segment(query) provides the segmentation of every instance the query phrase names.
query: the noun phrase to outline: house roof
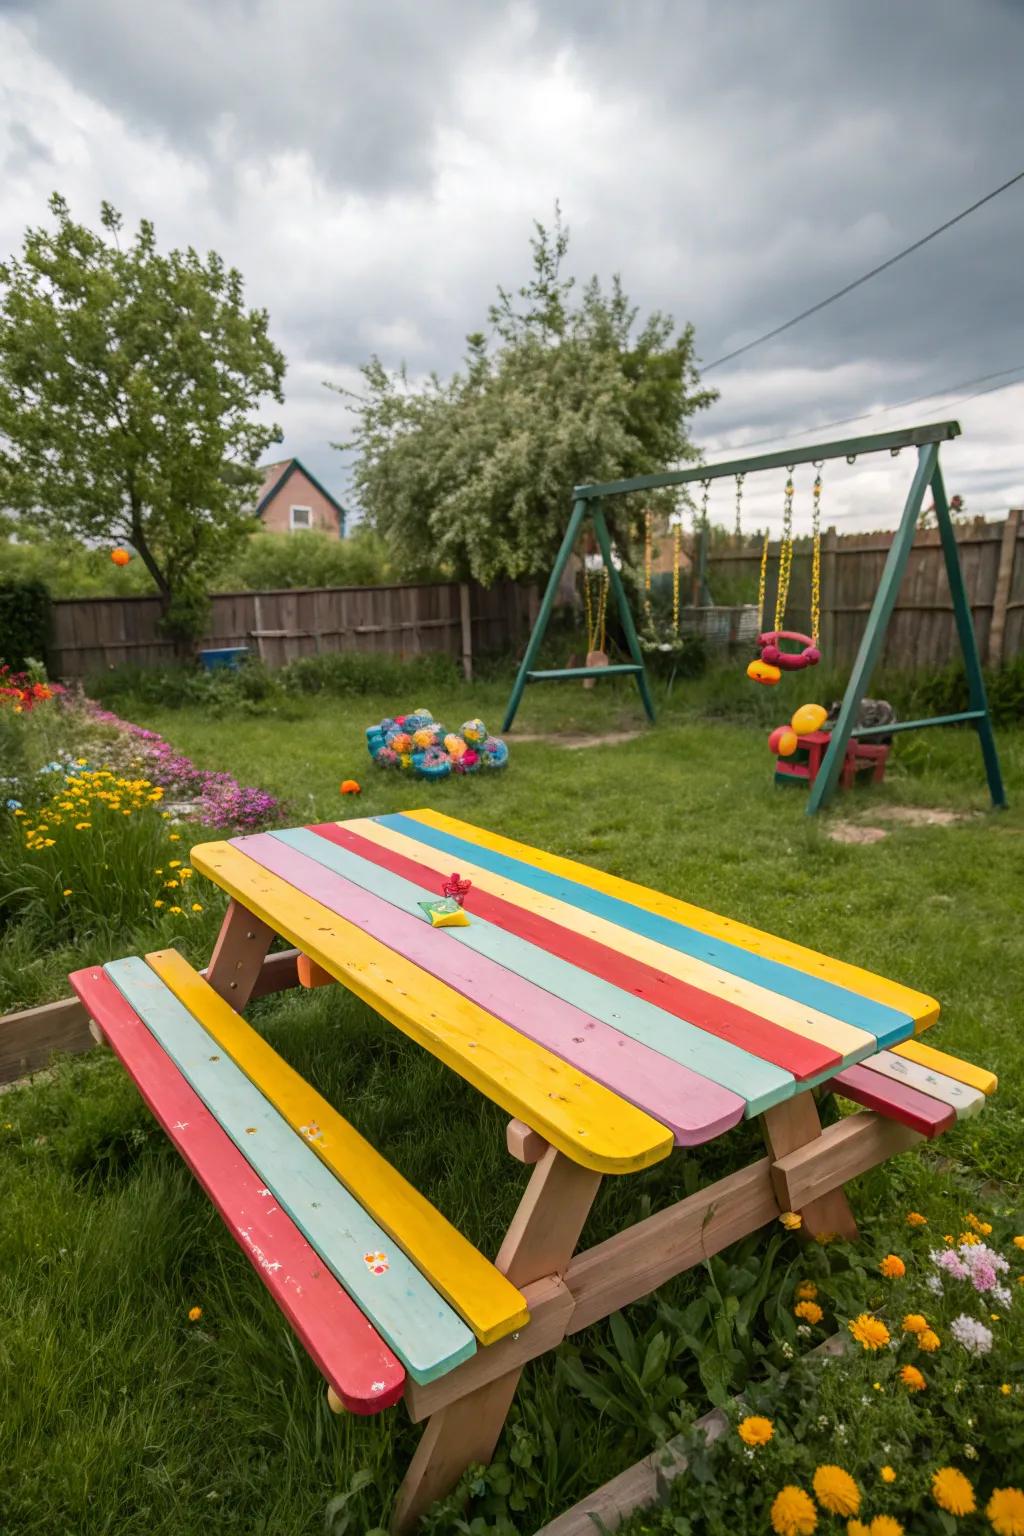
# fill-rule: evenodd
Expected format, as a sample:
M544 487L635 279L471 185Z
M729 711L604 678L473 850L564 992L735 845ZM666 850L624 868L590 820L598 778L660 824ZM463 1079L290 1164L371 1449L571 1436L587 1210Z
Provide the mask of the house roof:
M343 521L349 516L347 510L298 458L291 458L259 467L264 478L258 491L254 515L261 516L267 505L296 471L301 472L306 478L333 506Z

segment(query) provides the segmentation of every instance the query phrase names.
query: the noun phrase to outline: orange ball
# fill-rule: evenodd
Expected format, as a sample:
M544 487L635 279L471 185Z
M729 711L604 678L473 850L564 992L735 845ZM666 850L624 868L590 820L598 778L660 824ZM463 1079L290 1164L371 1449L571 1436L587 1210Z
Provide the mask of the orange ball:
M767 686L775 686L781 679L781 670L776 666L766 663L758 658L750 662L746 670L746 674L750 679Z
M799 743L799 738L793 730L786 728L780 733L776 749L779 756L787 757L795 752Z
M132 557L129 551L121 547L117 547L111 551L111 560L116 566L123 567L129 563Z
M357 780L351 779L345 779L340 786L340 793L344 795L351 794L357 794L361 792L361 787Z

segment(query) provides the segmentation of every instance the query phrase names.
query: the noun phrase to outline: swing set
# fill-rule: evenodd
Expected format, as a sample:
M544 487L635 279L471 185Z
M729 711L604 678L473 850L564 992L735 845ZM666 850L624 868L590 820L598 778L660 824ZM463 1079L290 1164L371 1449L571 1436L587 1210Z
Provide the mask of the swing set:
M602 503L609 497L701 482L704 488L699 583L705 594L707 537L706 514L708 489L713 480L734 477L737 487L737 527L744 479L750 474L782 468L787 470L774 628L758 634L759 657L748 666L748 675L764 685L777 685L783 672L811 667L819 660L821 468L830 460L853 462L864 455L917 449L917 465L886 561L825 758L810 791L807 814L813 815L834 797L849 741L938 725L970 724L977 733L993 808L1005 807L1006 800L974 629L939 459L939 445L961 435L958 422L949 421L696 468L575 487L572 513L506 709L503 732L509 732L528 683L622 675L634 677L648 719L654 722L655 714L640 642L618 567L615 563ZM959 713L857 729L858 710L881 652L912 545L924 495L931 489L969 691L969 708ZM536 660L554 605L561 577L588 518L604 565L599 594L599 624L592 605L588 622L588 665L537 671ZM817 469L813 500L811 635L784 629L792 561L793 469L805 463ZM609 665L603 647L608 592L613 596L630 661ZM763 621L769 542L766 535L760 568L759 629Z

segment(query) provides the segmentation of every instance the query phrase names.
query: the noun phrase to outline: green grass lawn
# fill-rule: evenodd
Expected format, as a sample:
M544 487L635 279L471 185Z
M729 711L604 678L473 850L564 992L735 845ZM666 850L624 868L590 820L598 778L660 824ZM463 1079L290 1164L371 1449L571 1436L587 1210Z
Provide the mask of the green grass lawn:
M844 798L835 815L870 822L875 808L896 804L957 809L966 818L950 826L885 825L890 835L875 846L842 846L827 837L832 817L806 819L803 793L775 789L762 726L715 718L729 689L713 679L677 685L656 729L644 729L634 692L608 683L588 695L573 684L530 691L510 739L512 761L505 774L431 783L375 770L364 749L364 726L397 708L427 705L451 727L476 714L497 729L507 688L496 683L432 698L294 701L280 715L208 717L191 710L120 711L161 732L195 760L286 797L292 823L430 806L681 896L936 994L943 1004L934 1042L998 1071L1002 1089L983 1116L853 1187L854 1206L869 1228L881 1211L929 1202L955 1222L967 1203L1011 1204L1024 1177L1024 1129L1018 1107L1024 1064L1021 1000L1024 813L990 815L977 745L969 732L932 731L900 740L886 785ZM292 1536L323 1530L324 1507L363 1469L374 1478L349 1504L353 1532L381 1523L416 1436L399 1411L369 1422L329 1416L318 1379L243 1258L109 1055L68 1059L48 1081L0 1096L0 1396L0 1536L58 1531L119 1536L226 1531ZM525 1180L503 1152L502 1117L472 1090L348 996L335 988L265 1000L254 1013L270 1041L486 1251L494 1251ZM641 1408L629 1427L585 1403L550 1358L527 1371L507 1445L529 1469L525 1533L651 1448L652 1431ZM606 1182L584 1242L750 1159L755 1143L749 1128L694 1156L677 1155L639 1179ZM17 1008L63 992L62 972L100 956L6 952L0 942L0 1007ZM1024 794L1024 731L1000 733L1010 803ZM575 751L557 745L558 733L639 730L636 740ZM191 958L204 960L223 903L207 885L208 911L190 933ZM759 706L767 723L778 723L799 699ZM363 782L361 797L341 800L337 785L347 776ZM702 1281L684 1276L669 1292L684 1303ZM653 1322L653 1301L630 1310L638 1330ZM125 953L159 942L144 933L125 935ZM204 1308L200 1324L185 1320L193 1304Z

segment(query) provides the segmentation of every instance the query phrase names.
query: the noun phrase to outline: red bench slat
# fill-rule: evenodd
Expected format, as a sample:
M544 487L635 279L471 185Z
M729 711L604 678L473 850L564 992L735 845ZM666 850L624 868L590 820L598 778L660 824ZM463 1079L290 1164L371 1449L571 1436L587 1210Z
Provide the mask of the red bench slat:
M953 1108L901 1082L883 1076L860 1065L855 1065L845 1069L828 1081L828 1087L865 1107L902 1123L926 1137L934 1138L956 1123L956 1113Z
M239 1151L108 977L97 967L70 974L73 989L136 1084L144 1100L203 1187L307 1351L346 1409L367 1416L392 1405L404 1395L405 1369L268 1191Z

